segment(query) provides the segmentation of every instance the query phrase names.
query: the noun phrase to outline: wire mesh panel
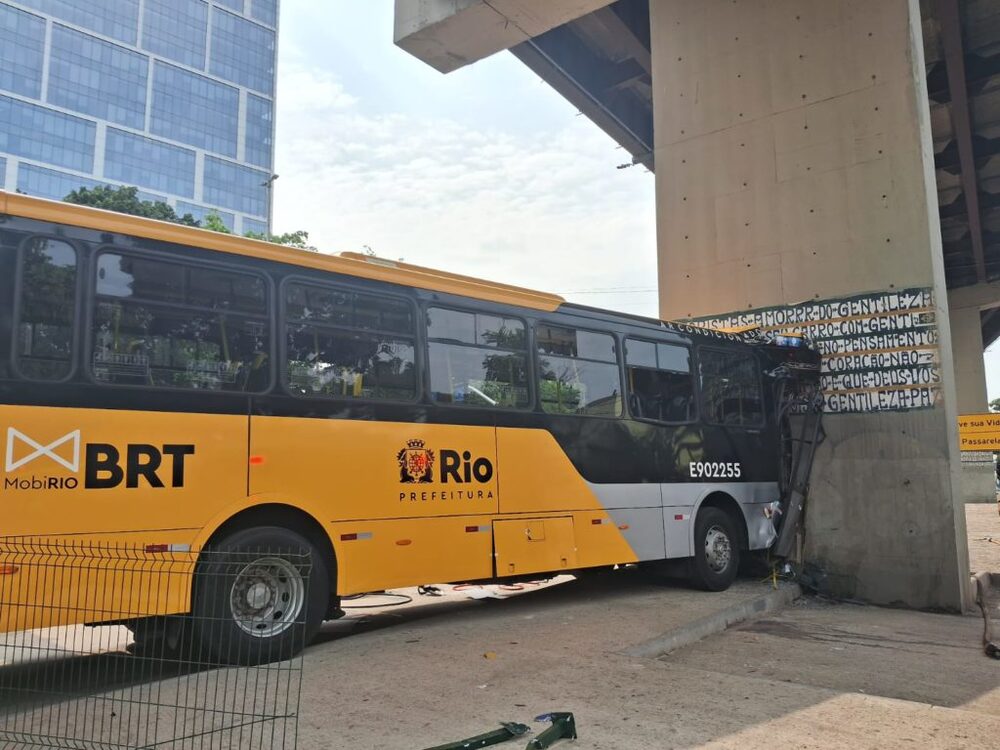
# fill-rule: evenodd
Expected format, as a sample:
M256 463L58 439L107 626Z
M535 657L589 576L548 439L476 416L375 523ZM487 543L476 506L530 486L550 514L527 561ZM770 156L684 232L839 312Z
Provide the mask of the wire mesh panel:
M306 551L234 548L192 550L164 545L137 547L95 542L0 539L0 749L28 747L96 749L141 748L295 748L311 561Z

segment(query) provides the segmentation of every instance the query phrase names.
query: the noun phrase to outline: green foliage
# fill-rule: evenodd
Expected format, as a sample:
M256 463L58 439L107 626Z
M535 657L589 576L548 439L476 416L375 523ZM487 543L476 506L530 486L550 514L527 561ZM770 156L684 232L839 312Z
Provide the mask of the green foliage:
M543 409L548 413L563 414L573 414L578 413L582 399L582 392L579 386L560 379L550 373L552 377L545 377L544 370L545 366L543 363L543 379L539 381L540 390L539 394Z
M81 188L73 191L64 198L65 202L81 205L190 226L199 227L199 222L189 213L179 217L172 207L161 201L146 201L139 199L137 187L98 186L94 188Z
M278 235L266 233L248 232L244 234L248 238L272 243L306 250L313 251L318 251L316 247L308 244L309 232L302 230Z
M1000 398L996 398L989 402L989 407L990 411L995 412L1000 412Z
M217 213L211 212L204 217L201 224L202 228L226 234L231 234L230 230Z
M144 201L138 197L138 187L124 187L98 186L94 188L83 187L73 191L64 198L65 202L196 227L231 235L231 232L216 212L208 213L200 223L189 213L179 216L172 207L163 202ZM244 236L253 239L316 252L317 248L308 243L309 232L302 230L276 235L265 233L247 232Z

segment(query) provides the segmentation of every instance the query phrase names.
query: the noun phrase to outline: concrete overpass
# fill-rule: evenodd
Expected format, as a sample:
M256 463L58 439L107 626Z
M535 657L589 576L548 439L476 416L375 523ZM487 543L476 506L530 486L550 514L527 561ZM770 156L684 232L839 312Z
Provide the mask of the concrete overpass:
M826 350L827 441L816 464L805 556L819 567L829 591L886 603L957 609L969 600L963 500L993 497L991 476L963 470L956 438L956 415L987 410L983 349L1000 335L1000 4L987 0L559 0L396 0L396 44L444 73L508 49L623 146L636 162L656 172L660 312L663 318L774 324L796 319Z

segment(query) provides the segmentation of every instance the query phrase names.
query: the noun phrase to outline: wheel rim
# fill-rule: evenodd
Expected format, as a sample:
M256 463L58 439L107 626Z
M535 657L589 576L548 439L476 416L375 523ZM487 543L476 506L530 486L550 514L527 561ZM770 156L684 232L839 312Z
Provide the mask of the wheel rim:
M305 586L300 571L287 560L277 557L262 557L246 565L236 576L230 595L230 603L233 619L240 629L252 636L260 638L270 638L281 634L295 623L301 614L305 600Z
M728 567L732 558L732 548L730 539L725 530L718 526L712 526L708 531L705 538L705 557L709 567L713 572L720 573Z

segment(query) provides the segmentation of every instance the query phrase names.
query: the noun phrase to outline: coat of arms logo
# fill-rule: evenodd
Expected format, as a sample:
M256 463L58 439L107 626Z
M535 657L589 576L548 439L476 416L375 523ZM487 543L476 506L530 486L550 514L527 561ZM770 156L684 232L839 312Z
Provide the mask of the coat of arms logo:
M412 439L407 442L407 446L398 452L397 459L400 469L400 483L432 483L432 470L434 462L434 454L432 450L425 448L424 440Z

